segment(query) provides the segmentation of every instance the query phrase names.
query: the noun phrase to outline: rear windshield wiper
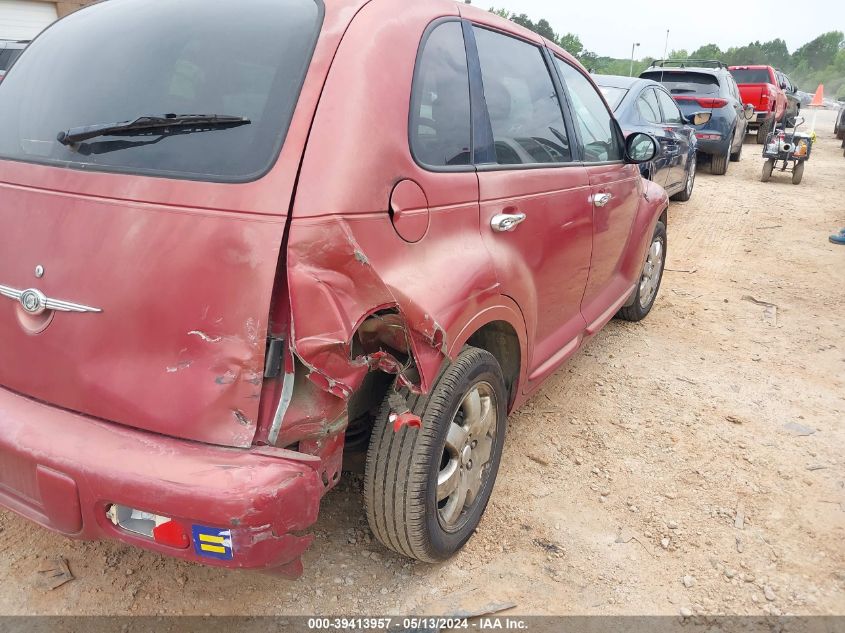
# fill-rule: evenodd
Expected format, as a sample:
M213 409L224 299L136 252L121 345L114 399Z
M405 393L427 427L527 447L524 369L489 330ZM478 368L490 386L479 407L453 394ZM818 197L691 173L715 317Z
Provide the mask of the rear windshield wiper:
M243 117L224 115L190 114L186 115L167 114L163 116L144 116L131 121L76 127L60 132L57 136L57 140L64 145L70 145L98 137L108 136L168 135L171 131L181 133L199 132L220 129L226 129L251 124L250 119Z

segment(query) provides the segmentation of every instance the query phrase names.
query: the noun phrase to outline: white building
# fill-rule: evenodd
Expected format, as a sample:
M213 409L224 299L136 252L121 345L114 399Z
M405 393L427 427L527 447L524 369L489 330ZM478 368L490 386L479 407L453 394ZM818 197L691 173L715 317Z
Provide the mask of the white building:
M0 0L0 40L30 40L57 19L91 2L79 1L70 2L45 0Z

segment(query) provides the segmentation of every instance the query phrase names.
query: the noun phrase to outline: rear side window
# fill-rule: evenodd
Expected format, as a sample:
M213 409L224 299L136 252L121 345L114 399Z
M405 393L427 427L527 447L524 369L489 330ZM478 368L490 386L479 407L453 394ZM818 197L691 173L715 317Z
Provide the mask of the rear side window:
M768 70L769 69L732 69L730 72L734 78L737 84L746 84L773 83Z
M674 100L662 90L655 90L659 100L663 114L663 122L670 124L681 124L683 121L681 113Z
M123 0L86 7L52 26L27 48L0 86L0 158L59 165L73 168L124 172L226 182L255 179L268 170L277 157L286 135L321 25L323 10L317 0ZM171 114L231 115L250 119L247 125L191 133L100 136L67 147L57 141L57 134L70 128L130 121L146 116Z
M557 59L557 63L563 82L567 87L576 124L580 130L584 148L584 162L601 162L620 161L623 157L623 148L611 115L596 89L584 75L569 64Z
M637 104L637 108L641 116L645 121L653 123L660 123L661 119L659 107L654 89L646 89L638 99Z
M19 56L23 49L19 48L8 48L0 51L0 71L7 71L18 56Z
M425 41L417 66L412 99L411 132L411 144L414 155L419 162L427 166L440 167L469 165L471 161L471 123L469 83L465 48L461 24L455 20L437 25Z
M615 112L628 92L628 90L623 88L607 86L598 86L601 92L610 107L611 107Z
M540 49L526 42L475 26L475 35L481 67L485 98L492 126L497 163L503 165L570 162L572 159L569 142L556 90Z
M651 71L641 74L641 77L662 83L673 94L691 94L718 95L720 90L719 81L714 75L707 73L683 72L673 71L669 72L657 71Z

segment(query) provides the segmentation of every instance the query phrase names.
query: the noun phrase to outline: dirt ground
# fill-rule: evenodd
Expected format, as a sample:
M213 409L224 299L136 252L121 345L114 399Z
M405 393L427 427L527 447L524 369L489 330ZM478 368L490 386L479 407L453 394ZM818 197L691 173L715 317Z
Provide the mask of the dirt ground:
M446 614L495 602L514 602L516 614L742 614L845 614L845 247L829 244L827 235L845 225L845 158L832 134L833 114L825 111L818 118L819 139L800 186L793 186L784 174L763 185L759 149L749 137L742 160L720 178L701 165L692 201L670 206L668 270L654 312L641 324L612 322L591 344L556 374L533 400L510 417L507 443L497 486L479 532L456 559L438 566L410 563L372 541L360 501L361 479L348 478L325 499L315 544L305 557L305 575L297 582L195 566L113 543L77 543L49 533L7 512L0 512L0 614ZM35 588L35 572L48 558L64 557L76 579L52 591Z

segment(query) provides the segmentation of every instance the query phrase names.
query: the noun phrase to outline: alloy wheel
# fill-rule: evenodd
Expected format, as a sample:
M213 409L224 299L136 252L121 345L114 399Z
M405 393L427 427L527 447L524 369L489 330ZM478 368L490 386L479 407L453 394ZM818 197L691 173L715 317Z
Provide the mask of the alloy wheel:
M651 245L643 271L639 287L640 305L644 308L648 307L653 300L660 282L664 261L664 246L661 239L656 238Z
M456 529L463 515L474 505L488 475L497 431L497 417L498 405L493 387L488 382L480 382L472 387L461 403L450 424L437 478L437 495L438 517L443 529L448 531Z

